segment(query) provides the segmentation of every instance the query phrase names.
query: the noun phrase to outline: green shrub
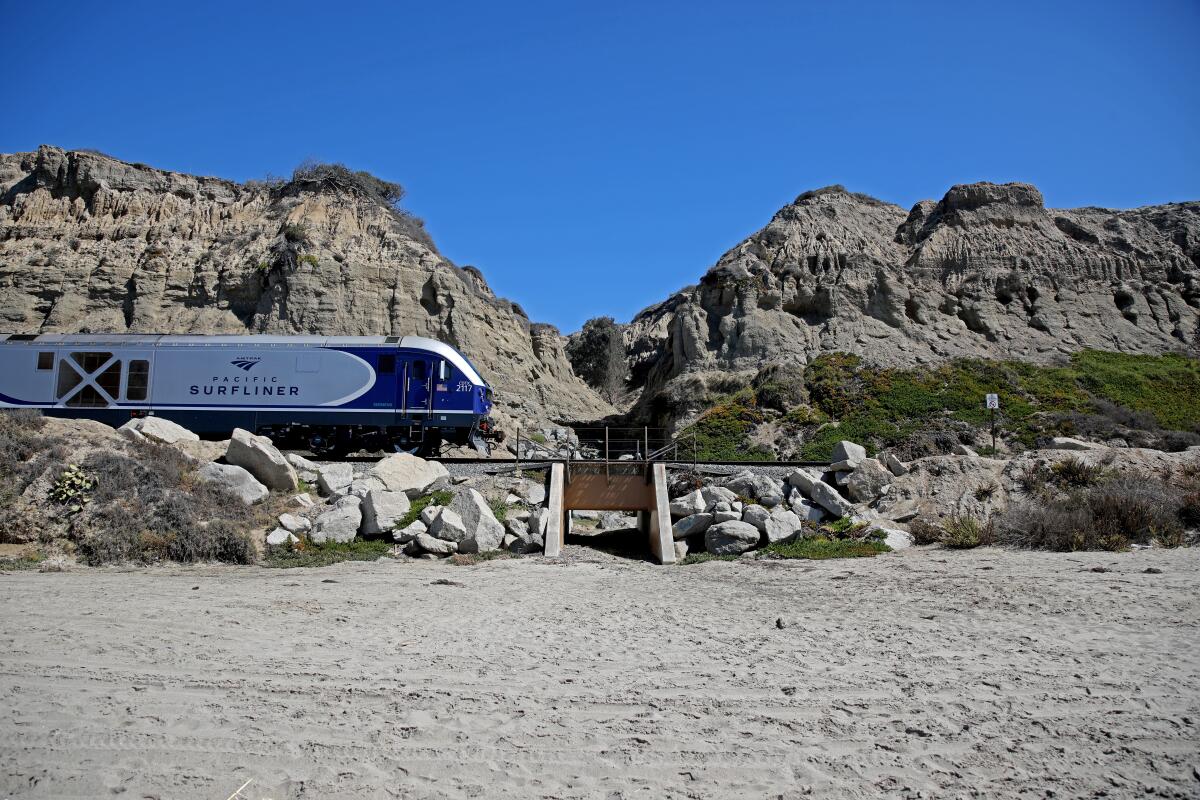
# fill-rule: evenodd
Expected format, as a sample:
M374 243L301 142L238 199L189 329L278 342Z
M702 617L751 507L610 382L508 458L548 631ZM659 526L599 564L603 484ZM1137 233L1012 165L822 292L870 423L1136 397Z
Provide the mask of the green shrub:
M702 552L688 553L679 563L682 565L689 565L709 562L712 561L732 561L736 560L740 557L736 555L719 555L701 551Z
M313 267L319 266L319 260L317 256L310 254L304 254L299 257L298 261L303 264L307 264Z
M1151 476L1120 475L1083 489L1075 489L1064 495L1040 494L1009 507L998 519L997 538L998 543L1027 548L1059 551L1102 550L1126 550L1132 543L1177 546L1184 542L1181 514L1186 507L1184 491Z
M954 515L948 518L943 524L944 533L941 538L941 543L946 547L956 549L968 549L994 543L994 536L990 524L981 524L975 517Z
M1069 458L1050 466L1055 484L1068 488L1081 488L1094 485L1099 481L1103 473L1103 469L1098 465L1090 465L1075 458Z
M818 559L872 557L881 553L891 552L891 548L883 542L876 539L848 539L829 538L824 535L771 544L763 549L764 553L781 558L794 559Z
M696 455L701 460L774 460L772 451L750 444L749 437L755 426L763 422L765 418L762 412L757 406L753 391L747 388L722 398L716 405L705 411L691 428L696 440Z
M298 545L283 545L272 548L261 565L272 568L321 567L345 561L373 561L379 558L388 556L392 553L393 545L389 541L377 539L370 540L356 539L346 543L330 542L315 544L305 539L301 539Z
M912 520L909 526L909 531L915 544L921 545L934 544L941 542L946 533L945 529L940 521L922 516L918 516Z

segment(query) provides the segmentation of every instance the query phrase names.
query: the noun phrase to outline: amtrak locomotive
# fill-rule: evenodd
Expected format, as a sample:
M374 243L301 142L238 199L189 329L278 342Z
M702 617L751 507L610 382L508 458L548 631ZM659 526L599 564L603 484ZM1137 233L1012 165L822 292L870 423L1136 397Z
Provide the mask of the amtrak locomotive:
M332 457L356 450L400 449L429 456L442 444L469 444L486 453L489 442L504 438L489 418L493 403L492 389L465 356L445 343L423 337L379 337L47 334L0 336L0 407L39 408L47 415L88 418L119 426L133 417L152 415L174 421L205 437L227 437L236 426L264 435L283 447L307 448L319 456Z

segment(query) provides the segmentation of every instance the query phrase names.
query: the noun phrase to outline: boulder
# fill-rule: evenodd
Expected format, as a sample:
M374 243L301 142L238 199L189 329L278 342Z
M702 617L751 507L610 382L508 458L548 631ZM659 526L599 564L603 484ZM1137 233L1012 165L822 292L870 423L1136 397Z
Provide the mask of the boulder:
M529 528L526 521L514 518L508 518L504 524L507 535L523 538L529 536ZM508 547L502 543L502 547Z
M298 487L296 471L268 437L255 435L241 428L234 428L225 457L228 463L243 467L270 489L278 491L293 491Z
M893 550L900 550L913 545L913 537L909 532L894 528L889 528L878 525L872 525L870 530L883 532L885 535L884 543Z
M852 510L852 504L840 495L834 488L823 482L814 482L811 487L810 497L813 501L838 518L849 515Z
M687 556L689 548L687 540L678 539L673 542L676 562L680 562Z
M528 505L537 506L544 504L546 500L546 488L541 482L527 481L524 484L520 493Z
M461 516L449 507L439 508L428 527L428 535L457 544L462 542L467 538L468 529Z
M346 489L344 493L364 498L372 491L386 491L381 481L374 477L369 475L364 477L354 479Z
M341 498L328 510L319 515L316 519L309 538L317 545L329 541L342 543L355 540L362 522L361 499L353 496L347 496Z
M848 461L856 463L863 461L867 458L867 454L866 449L862 446L850 441L844 440L838 442L833 448L830 459L831 462L837 462Z
M407 453L395 453L381 460L367 472L380 480L384 488L390 491L400 491L408 493L411 498L425 493L434 482L444 478L449 482L448 470L439 462L426 460Z
M780 483L774 479L764 475L760 475L747 471L743 471L724 481L724 487L735 493L736 495L753 499L778 498L775 503L782 502L783 497Z
M600 529L605 531L629 529L637 527L637 517L620 512L604 512L600 518Z
M703 533L714 521L714 514L702 512L685 517L675 522L672 527L673 538L677 540Z
M814 522L819 522L825 515L824 509L805 498L800 497L791 502L791 508L801 521Z
M211 462L199 468L195 474L200 480L218 485L236 496L247 505L255 504L269 497L269 490L242 467Z
M908 473L908 467L896 456L892 452L887 452L882 459L883 463L894 476L899 477Z
M779 507L772 510L761 530L765 537L768 544L786 541L797 535L801 530L801 519L797 514L783 507Z
M685 517L704 512L707 507L707 503L701 490L696 490L687 494L677 498L670 503L670 512L673 517Z
M477 490L467 489L457 493L449 507L459 514L466 528L466 537L460 542L459 551L464 553L485 552L498 549L504 534L503 525L497 520L485 498Z
M331 496L344 494L354 479L353 467L348 463L340 462L320 466L318 472L318 487L322 495Z
M952 453L956 455L971 457L978 457L976 452L972 449L962 444L957 444L952 449Z
M442 507L437 505L428 505L419 513L419 520L428 527L432 526L434 521L442 510Z
M316 503L310 494L306 493L304 493L293 496L291 500L292 504L302 509L309 509L314 507Z
M862 503L870 503L882 495L887 487L891 484L895 476L883 463L876 459L866 459L861 462L856 470L850 474L846 484L848 492L854 501Z
M789 475L787 479L788 484L805 495L811 497L812 484L821 482L822 478L821 473L807 468L802 468L796 470Z
M741 521L734 520L712 525L704 532L705 545L708 552L718 555L737 555L750 550L758 545L760 538L760 532L755 526Z
M217 441L200 440L196 441L188 440L181 440L170 445L189 459L200 464L224 458L228 448L229 440Z
M293 533L300 533L305 532L311 529L312 525L310 520L301 516L289 513L283 513L278 518L280 526L286 530Z
M766 529L766 523L772 513L765 507L761 505L753 504L745 507L741 516L741 520L756 527L761 532L765 533Z
M266 544L270 546L278 546L286 544L296 544L299 540L293 533L282 527L279 527L270 532L266 537Z
M729 510L727 511L714 511L712 515L714 524L718 523L722 523L730 521L740 521L743 512Z
M294 453L288 453L285 457L296 473L298 478L308 483L313 484L318 480L319 470L319 465Z
M427 533L420 533L414 538L413 542L420 551L435 555L449 555L458 551L458 546L454 541L437 538Z
M709 486L700 490L706 505L704 511L711 511L717 503L722 502L732 504L737 502L737 494L728 488L721 486Z
M200 441L200 436L178 424L156 416L148 416L133 419L121 426L120 431L131 430L156 443L172 445L182 441Z
M1103 445L1085 441L1069 437L1053 437L1050 442L1048 449L1080 451L1091 450L1102 450L1107 448Z
M395 526L410 510L410 501L405 492L374 489L367 492L362 504L363 515L362 522L362 532L367 535L373 535L391 531Z
M427 533L427 527L421 520L415 520L403 529L397 529L393 531L393 540L398 543L402 544L406 544L414 540L420 534Z
M538 537L543 537L547 529L550 516L550 512L548 508L540 507L533 511L527 521L527 524L531 534Z

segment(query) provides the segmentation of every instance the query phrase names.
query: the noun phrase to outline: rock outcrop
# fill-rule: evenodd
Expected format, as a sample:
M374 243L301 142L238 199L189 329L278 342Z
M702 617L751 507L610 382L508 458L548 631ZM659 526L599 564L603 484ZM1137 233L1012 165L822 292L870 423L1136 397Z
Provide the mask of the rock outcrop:
M952 187L940 202L922 201L909 210L834 186L806 193L778 212L768 225L729 251L695 285L640 313L624 331L633 388L643 391L636 407L642 417L667 417L712 386L728 385L731 373L748 382L764 365L802 364L826 351L855 352L882 366L910 366L968 356L1051 362L1082 348L1151 353L1196 345L1200 320L1200 201L1120 211L1095 208L1061 210L1045 209L1040 192L1033 185L979 183Z
M90 152L43 146L37 152L0 155L0 330L13 333L76 332L256 333L354 335L425 335L451 343L469 355L496 389L500 411L528 419L591 419L613 410L574 374L564 352L564 340L553 327L530 322L517 304L495 297L478 269L457 267L439 254L419 222L353 181L308 180L247 184L164 171Z

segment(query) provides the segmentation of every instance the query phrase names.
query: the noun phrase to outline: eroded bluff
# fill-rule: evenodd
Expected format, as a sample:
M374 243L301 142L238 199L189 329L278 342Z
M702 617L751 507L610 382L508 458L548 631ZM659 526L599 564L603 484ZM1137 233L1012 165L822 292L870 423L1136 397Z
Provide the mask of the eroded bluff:
M778 212L768 225L726 253L699 283L640 313L625 330L632 386L643 389L637 409L652 416L676 409L740 371L749 374L769 364L802 364L825 351L853 351L882 366L910 366L968 356L1051 362L1082 348L1151 353L1200 346L1200 202L1190 202L1122 211L1094 208L1046 210L1040 192L1030 184L978 184L953 186L940 202L922 201L909 210L834 186L806 193Z
M563 351L563 339L553 327L530 322L517 304L495 297L478 269L457 267L439 254L419 222L350 183L311 181L250 185L159 170L94 153L43 146L35 153L0 155L0 332L113 332L425 335L452 343L474 360L497 389L501 408L519 418L592 419L612 408L575 376Z

